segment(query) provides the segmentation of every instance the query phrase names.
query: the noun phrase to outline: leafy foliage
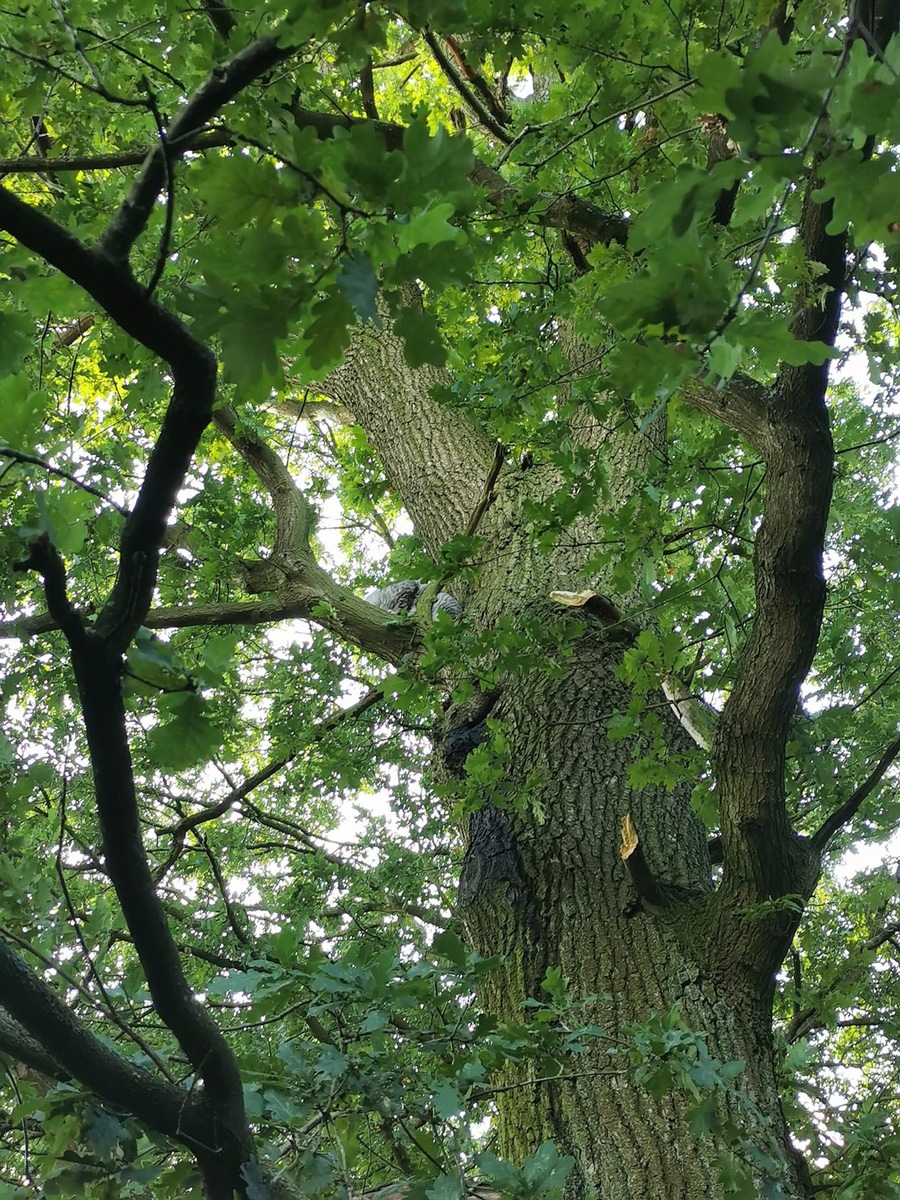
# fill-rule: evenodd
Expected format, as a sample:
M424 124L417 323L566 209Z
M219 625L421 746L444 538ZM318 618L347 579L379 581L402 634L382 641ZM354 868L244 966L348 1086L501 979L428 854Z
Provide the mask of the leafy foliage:
M831 365L829 412L838 462L824 550L828 592L820 638L787 739L784 785L792 827L809 837L869 779L864 806L833 843L863 850L824 874L775 988L778 1050L790 1120L824 1197L900 1197L897 894L890 836L896 828L896 621L900 584L894 443L897 435L900 41L861 36L836 5L800 3L789 22L754 5L657 1L636 5L425 0L404 4L197 5L39 1L0 13L0 172L8 204L27 202L34 225L15 230L0 208L0 394L0 601L5 612L0 747L0 934L127 1067L146 1068L190 1097L210 1088L149 983L145 950L109 865L109 821L97 813L97 776L104 761L80 721L86 692L37 572L14 569L49 542L65 560L67 597L93 633L117 582L143 579L126 541L149 494L171 412L185 410L175 356L166 363L134 329L159 312L217 354L222 370L216 414L191 455L175 436L165 452L191 459L155 516L163 549L123 661L116 666L144 848L187 981L233 1047L258 1157L242 1158L240 1185L251 1200L269 1200L277 1180L305 1195L330 1197L403 1185L415 1200L463 1197L475 1180L515 1199L555 1200L578 1157L540 1138L523 1163L498 1156L489 1123L515 1069L547 1084L579 1070L581 1056L683 1105L694 1139L716 1141L723 1194L786 1196L778 1139L741 1086L746 1063L718 1060L677 1008L611 1032L550 962L539 999L500 1019L485 1000L513 960L476 954L461 940L453 915L462 822L486 807L545 824L541 770L516 774L499 716L451 779L431 743L443 720L511 680L562 679L591 624L541 608L485 610L462 623L375 622L354 599L378 583L416 578L458 588L478 611L481 583L506 553L543 570L570 551L572 576L621 598L627 637L615 674L630 699L603 716L601 737L623 745L632 790L694 787L694 806L714 837L721 831L720 786L707 751L674 738L661 688L676 678L716 709L734 692L761 592L754 566L766 492L759 448L709 415L747 377L760 388ZM0 1195L181 1196L209 1181L180 1136L110 1101L0 1023L8 1092L0 1157ZM507 548L470 520L439 548L419 517L416 471L394 479L377 454L378 412L411 377L449 422L464 416L475 447L500 443L521 505ZM812 206L827 237L845 237L848 305L837 339L804 333L797 315L821 308L833 282L802 236ZM109 252L110 219L130 218L141 165L161 172L127 265ZM380 364L368 421L349 417L338 384L361 358ZM172 140L185 100L220 84L237 55L248 78ZM745 924L795 925L806 898L789 891L744 904ZM71 247L40 244L40 216L99 252L100 283L69 267ZM427 470L443 469L438 428L415 443ZM765 419L784 425L793 397L776 389ZM241 53L262 43L270 59L253 75ZM136 289L118 309L104 271ZM391 329L403 355L378 360ZM628 460L623 429L641 446Z

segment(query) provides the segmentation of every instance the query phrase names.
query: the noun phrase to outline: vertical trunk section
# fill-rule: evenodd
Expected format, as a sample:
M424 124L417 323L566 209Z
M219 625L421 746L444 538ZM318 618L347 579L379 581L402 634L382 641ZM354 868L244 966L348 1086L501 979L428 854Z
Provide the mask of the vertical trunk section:
M747 1145L778 1161L784 1196L809 1197L789 1146L776 1083L770 1027L770 990L721 975L710 951L717 901L711 886L705 832L689 806L689 788L632 790L626 774L638 747L606 738L606 717L628 703L628 691L614 674L622 653L600 622L589 619L589 629L577 642L563 679L549 680L541 672L510 677L491 716L500 718L511 749L510 774L515 781L541 780L529 799L542 821L526 812L500 812L489 804L474 815L460 887L460 915L469 938L481 953L507 955L506 967L488 981L482 1000L501 1019L521 1020L525 998L546 998L539 987L548 967L560 967L575 999L596 996L584 1018L601 1026L612 1039L627 1040L629 1026L678 1008L687 1027L705 1035L710 1055L721 1062L741 1060L747 1065L735 1085L745 1102L722 1102L718 1116L738 1123ZM702 1200L725 1195L718 1161L723 1145L714 1136L696 1137L684 1117L692 1099L676 1088L659 1100L636 1082L624 1056L608 1054L610 1044L598 1041L592 1050L565 1063L559 1081L532 1083L511 1073L501 1082L519 1084L498 1095L501 1150L517 1162L548 1138L577 1158L571 1196L621 1200ZM633 816L650 869L677 899L670 909L650 913L642 906L619 857L620 823L626 812ZM684 735L672 719L673 750Z
M570 1188L572 1200L715 1200L726 1195L719 1160L728 1138L692 1134L686 1116L694 1099L675 1087L658 1099L636 1081L625 1055L609 1055L609 1048L630 1045L630 1027L677 1010L686 1027L704 1036L712 1060L745 1063L732 1091L721 1095L716 1118L740 1128L739 1158L769 1161L787 1200L809 1200L812 1194L803 1166L791 1152L778 1092L771 1034L771 978L743 967L740 944L719 952L720 898L712 889L705 831L690 807L690 781L672 791L629 787L628 768L641 751L635 742L608 740L605 721L630 703L629 688L616 676L623 648L599 619L578 615L588 626L563 661L566 673L551 680L543 670L507 672L491 716L500 720L511 752L507 780L523 787L523 805L502 810L487 802L472 818L460 884L459 914L468 939L484 955L502 954L506 965L486 982L482 1000L497 1019L521 1022L528 998L546 999L540 988L548 967L560 968L575 1000L593 997L584 1019L602 1027L609 1038L563 1064L559 1079L535 1082L511 1069L497 1098L501 1150L518 1162L549 1138L577 1160ZM466 526L490 469L491 447L461 414L433 401L428 389L449 382L443 372L407 369L399 342L387 325L359 333L346 363L325 382L324 390L351 410L371 439L430 553ZM491 629L500 617L538 622L545 630L563 617L547 596L551 590L609 589L583 569L604 534L591 513L564 529L550 554L536 542L525 501L545 498L563 482L551 466L540 462L527 470L507 464L477 531L484 540L475 583L456 590L475 629ZM639 423L610 427L586 411L571 425L574 439L603 455L609 477L609 503L620 509L655 469L664 432L661 418L643 433ZM619 857L621 820L627 813L635 823L649 867L672 899L668 908L653 911L642 903ZM687 736L672 716L667 729L675 753ZM738 913L735 941L753 927ZM569 345L573 363L585 360Z

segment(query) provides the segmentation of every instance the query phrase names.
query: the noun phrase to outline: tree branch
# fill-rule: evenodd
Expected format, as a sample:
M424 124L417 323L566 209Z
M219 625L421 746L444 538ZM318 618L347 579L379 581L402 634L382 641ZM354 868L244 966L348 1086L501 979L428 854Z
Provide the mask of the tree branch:
M786 1041L791 1044L814 1030L819 1023L821 1001L795 1013L785 1033ZM856 951L861 950L865 953L872 953L900 933L900 922L893 922L880 930L860 945L855 946ZM822 999L837 990L843 980L857 968L852 959L850 963L842 969L822 994Z
M353 424L352 415L343 407L331 401L317 398L313 399L304 398L303 400L290 399L278 400L273 404L274 410L283 415L298 420L316 421L321 420L340 425Z
M766 488L762 522L756 541L754 564L756 608L751 632L743 649L734 687L723 708L713 748L719 794L724 862L720 939L723 949L741 943L746 906L791 894L810 895L819 872L820 846L795 838L785 804L785 747L801 684L811 664L819 637L825 597L822 557L832 491L834 452L827 411L828 358L820 364L784 365L772 389L762 450L766 465ZM829 232L833 214L831 202L816 202L817 163L814 159L808 174L797 237L807 261L820 267L815 283L799 294L792 329L798 341L816 341L833 348L838 333L845 276L846 232ZM744 948L745 964L753 960L762 977L769 978L797 921L787 908L774 921L755 921L755 949ZM851 21L842 62L858 32ZM816 124L826 117L830 91Z
M173 1034L206 1088L204 1094L221 1124L217 1139L229 1141L239 1163L247 1160L252 1149L244 1111L241 1079L234 1056L215 1022L198 1002L183 973L177 948L172 938L144 851L120 683L120 655L110 651L109 641L94 630L86 632L66 596L63 561L45 534L32 539L30 559L19 568L38 570L44 580L48 609L67 637L87 733L106 867L134 941L157 1013ZM0 990L0 999L29 1032L39 1037L21 1011L13 1006L16 998ZM42 1037L43 1044L68 1068L70 1062L59 1055L56 1046Z
M48 158L32 155L0 160L0 175L16 174L45 173L49 168L55 173L72 172L86 172L98 170L116 170L126 166L142 165L156 148L145 148L132 151L123 151L102 155L77 155ZM179 139L168 139L169 153L181 155L188 152L199 152L208 149L232 146L235 140L233 134L225 130L214 130L200 134L190 133Z
M0 1035L10 1039L4 1049L21 1055L23 1061L58 1078L61 1074L78 1080L105 1101L134 1113L142 1122L193 1149L209 1146L215 1133L198 1093L191 1094L121 1057L116 1051L86 1030L65 1001L55 995L1 939L0 942L0 1001L10 1017L0 1023ZM43 1049L42 1061L31 1061L29 1043L16 1034L20 1028Z
M98 634L108 640L111 651L121 651L129 642L149 605L156 579L159 548L165 534L166 524L199 439L212 413L217 367L215 357L175 316L147 296L126 267L114 266L102 252L88 248L39 210L26 204L0 185L0 226L94 296L119 326L170 365L174 381L173 392L133 511L121 536L118 577L94 628Z
M215 424L254 472L269 494L272 501L276 524L276 536L272 554L273 560L278 563L293 564L312 556L309 544L309 535L314 523L315 513L282 461L257 434L246 428L240 428L237 413L230 405L217 407L214 417Z
M221 800L181 819L178 823L165 831L178 843L183 843L188 833L202 825L223 815L297 758L298 751L281 758L272 761L234 788ZM339 709L306 731L305 746L319 742L329 733L345 722L351 721L382 701L384 697L384 686L380 685L366 693L359 701L345 709Z
M215 67L179 112L166 131L169 160L188 147L188 139L195 136L227 104L258 77L293 54L293 47L280 45L274 36L265 36L247 46L226 62ZM167 179L167 149L161 144L152 150L145 160L143 170L97 244L100 252L117 262L126 262L131 248L146 226L157 198Z
M13 1019L4 1009L0 1008L0 1052L42 1074L60 1081L67 1081L72 1077L44 1048L41 1044L29 1035L22 1025Z
M283 620L309 620L364 650L394 665L401 665L420 645L421 633L413 621L405 621L368 603L337 584L319 568L329 587L327 592L317 590L314 585L298 584L280 574L275 599L202 605L161 607L147 611L142 622L149 629L234 626L271 624ZM42 635L59 627L52 615L40 614L0 625L0 640ZM79 613L80 620L90 614Z
M853 791L846 801L827 817L812 837L811 843L820 853L824 851L832 837L846 824L852 819L865 801L877 787L891 765L900 754L900 736L889 745L889 746L875 767L863 783Z
M80 489L100 499L124 516L128 517L129 513L125 507L118 504L98 489L82 481L72 474L51 464L38 456L27 454L9 447L0 447L0 457L7 458L13 462L24 465L34 465L39 467L47 473L70 482Z
M769 433L768 417L769 389L749 376L736 373L721 389L696 376L681 385L678 393L688 404L712 417L737 433L758 451L764 454Z
M564 229L591 242L624 243L629 229L629 220L619 214L609 213L586 201L571 195L555 196L548 194L539 194L526 200L519 197L517 189L507 182L498 170L477 159L468 177L474 185L486 190L488 204L497 211L511 211L519 217L533 214L537 225L549 228ZM337 128L348 129L359 124L370 124L384 137L387 150L402 149L405 127L386 121L371 122L367 118L317 112L294 105L289 109L298 128L313 128L321 141L331 138Z
M641 900L655 907L662 908L668 907L669 901L665 891L652 872L647 862L636 829L629 813L622 819L620 857L626 867Z
M672 712L698 748L708 752L711 744L718 715L714 708L700 697L689 692L680 679L673 675L669 675L662 680L662 690Z
M509 145L513 138L504 126L510 122L507 116L501 122L501 114L491 110L476 94L450 60L440 44L439 40L430 30L426 30L423 37L440 69L458 92L470 109L479 123L505 145Z

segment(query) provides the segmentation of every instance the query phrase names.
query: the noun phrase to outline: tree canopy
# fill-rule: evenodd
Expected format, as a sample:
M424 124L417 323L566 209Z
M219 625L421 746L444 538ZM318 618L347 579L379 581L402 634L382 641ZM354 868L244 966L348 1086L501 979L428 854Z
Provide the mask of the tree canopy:
M0 1047L5 1065L0 1196L385 1196L637 1199L669 1128L691 1197L900 1197L897 827L898 386L900 215L900 3L649 0L641 4L452 0L261 3L39 0L0 10L3 120L0 124L0 655ZM616 1132L572 1116L590 1099L624 1105ZM654 983L622 999L628 969Z

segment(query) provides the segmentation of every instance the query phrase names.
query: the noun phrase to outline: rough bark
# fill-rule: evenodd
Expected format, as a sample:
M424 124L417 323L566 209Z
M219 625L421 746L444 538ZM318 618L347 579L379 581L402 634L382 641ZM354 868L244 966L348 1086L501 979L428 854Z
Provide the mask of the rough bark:
M712 890L704 832L691 810L686 790L630 789L626 774L636 749L626 742L612 743L603 734L604 720L629 699L614 672L622 651L597 620L582 638L562 680L537 675L508 681L492 716L500 718L511 749L511 775L522 782L537 773L542 783L529 797L544 822L522 812L497 824L496 811L489 806L475 814L460 889L460 915L470 939L482 953L508 955L508 968L488 983L483 999L494 1014L515 1020L525 998L541 996L540 982L549 966L561 969L575 997L597 996L587 1016L617 1038L630 1026L678 1008L687 1027L705 1033L710 1054L720 1061L742 1060L747 1064L739 1085L750 1107L734 1115L748 1141L783 1160L787 1196L806 1196L791 1158L775 1080L769 1000L763 989L720 969L712 950L718 900ZM657 1101L628 1073L604 1074L620 1063L601 1042L595 1051L564 1065L565 1078L505 1092L498 1100L502 1151L518 1161L548 1137L577 1157L579 1169L571 1194L616 1200L718 1197L722 1194L715 1141L699 1141L689 1132L685 1117L688 1098L677 1091ZM618 858L619 827L626 812L632 815L654 876L678 899L665 911L647 911ZM683 734L672 728L675 746Z
M529 790L521 808L496 809L489 801L471 818L457 912L471 944L485 955L506 955L506 967L486 983L482 1001L499 1019L521 1020L524 1000L543 997L540 985L549 966L560 968L576 998L594 997L588 1018L621 1040L631 1026L678 1009L686 1026L704 1036L712 1059L746 1064L736 1086L744 1100L722 1093L721 1114L739 1126L744 1145L773 1158L785 1196L802 1200L810 1195L805 1170L790 1147L777 1087L771 1028L772 971L789 943L796 916L782 911L755 921L745 911L760 895L731 893L724 922L721 891L714 891L704 829L690 808L688 787L631 789L627 769L641 749L630 741L613 743L605 735L605 721L629 702L628 686L616 676L626 633L579 611L585 628L558 679L539 672L507 672L490 716L500 721L510 748L508 779ZM716 1137L698 1139L687 1126L688 1096L675 1090L655 1100L600 1040L593 1051L565 1065L558 1080L531 1083L511 1070L497 1099L501 1149L519 1161L549 1137L578 1160L570 1194L614 1200L712 1200L724 1195ZM365 346L326 388L364 426L430 550L464 528L487 468L484 441L461 417L428 397L429 387L443 379L404 367L398 342L389 329L367 333ZM498 475L494 499L478 529L485 542L476 582L465 596L469 621L488 629L501 614L549 625L563 618L547 597L551 590L596 587L600 581L583 573L599 533L591 515L565 530L552 554L537 549L523 512L526 499L540 499L561 484L554 470L540 463L526 470L508 463ZM586 414L578 437L605 456L613 503L621 503L656 466L661 425L649 433L625 420L610 434ZM619 856L619 828L626 813L635 821L646 861L668 900L658 909L639 894ZM667 733L674 751L683 748L687 735L671 714ZM784 879L796 891L803 873L792 859ZM761 433L767 425L754 391L753 428ZM735 393L734 412L751 420ZM807 869L803 883L811 887L815 872Z

